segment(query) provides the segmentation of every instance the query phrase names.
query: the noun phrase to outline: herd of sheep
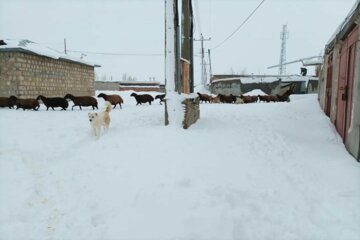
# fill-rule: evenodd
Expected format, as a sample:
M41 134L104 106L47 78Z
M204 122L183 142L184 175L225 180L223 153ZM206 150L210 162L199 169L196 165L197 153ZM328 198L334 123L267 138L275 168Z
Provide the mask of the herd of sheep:
M93 110L98 108L98 103L96 98L92 96L75 96L71 94L67 94L63 97L47 97L40 95L35 99L27 98L29 99L22 99L14 96L6 97L0 97L0 107L16 108L17 109L21 108L24 110L29 109L38 110L40 106L40 101L43 103L47 110L50 108L54 110L57 108L61 108L61 110L66 110L69 105L69 100L73 102L72 111L77 105L82 111L82 107L92 107ZM197 93L201 103L242 103L265 102L280 102L289 101L289 96L293 93L292 88L281 95L247 96L243 95L237 96L231 94L229 95L218 94L217 96L212 96L208 94ZM161 104L165 99L165 94L156 95L155 98L149 94L142 94L132 93L130 96L135 98L137 105L144 103L148 103L151 104L155 99L159 99ZM124 102L121 96L115 94L109 95L101 93L96 97L102 98L106 101L108 101L112 104L114 109L118 104L121 109Z
M7 107L11 109L15 108L18 109L20 108L24 110L29 109L38 110L40 106L40 101L43 103L47 110L50 108L54 110L57 108L61 108L61 110L66 110L69 105L69 100L73 102L72 111L77 105L82 111L82 107L92 107L93 110L98 108L98 102L96 98L92 96L75 96L71 94L67 94L63 97L46 97L40 94L36 99L30 98L24 99L18 98L14 96L6 97L0 97L0 107ZM124 102L121 96L115 94L109 95L101 93L96 97L102 98L106 101L108 101L112 104L114 109L118 104L121 109ZM149 103L151 106L151 102L155 100L151 95L147 94L140 94L132 93L131 96L135 98L137 105L144 103ZM160 99L160 105L162 101L164 101L165 94L160 94L155 97L155 99Z
M200 102L201 103L205 102L206 103L244 103L265 102L288 102L289 100L289 96L294 93L292 89L288 89L284 94L280 95L279 94L275 95L265 95L249 96L243 95L237 96L230 94L231 95L218 94L217 96L213 96L208 94L199 93L198 91L197 95L199 96Z

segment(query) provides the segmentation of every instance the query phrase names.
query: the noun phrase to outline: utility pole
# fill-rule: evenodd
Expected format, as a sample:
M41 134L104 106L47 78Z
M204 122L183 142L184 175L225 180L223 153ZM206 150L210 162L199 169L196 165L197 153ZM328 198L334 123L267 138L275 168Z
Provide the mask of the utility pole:
M190 92L194 92L194 73L193 68L194 70L193 51L193 15L192 0L182 0L182 34L182 38L181 57L184 59L188 60L190 62L189 77Z
M67 49L66 42L66 38L64 38L64 53L67 54Z
M280 33L281 45L281 49L279 65L279 75L283 75L286 74L286 68L285 64L286 60L286 42L289 37L289 33L287 30L287 24L285 25L283 25L282 32Z
M201 38L198 40L194 40L197 41L201 41L201 64L202 68L201 75L201 82L204 87L206 86L206 79L205 60L204 45L204 41L209 41L212 39L210 38L204 39L203 34L201 34Z
M179 89L180 62L179 47L179 32L178 9L178 0L165 0L165 73L166 95L167 100L165 103L165 125L172 124L176 122L179 107L177 101L177 97Z
M211 59L210 49L208 49L208 53L209 63L209 70L210 80L212 76L212 72Z

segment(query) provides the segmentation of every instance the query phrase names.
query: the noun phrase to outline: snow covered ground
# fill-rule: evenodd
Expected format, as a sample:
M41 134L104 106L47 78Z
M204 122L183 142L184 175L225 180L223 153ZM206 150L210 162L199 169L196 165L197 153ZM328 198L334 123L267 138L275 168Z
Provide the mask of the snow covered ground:
M129 96L131 92L119 92L125 101L122 111L116 107L111 113L112 120L109 131L96 141L86 116L90 109L69 111L46 111L43 105L39 111L29 111L0 109L0 240L50 239L155 240L282 240L356 240L360 239L360 164L349 155L329 119L323 114L314 95L293 95L290 103L218 104L201 104L201 119L187 130L164 126L164 108L157 101L150 105L135 106L135 100ZM103 100L98 98L99 106L104 107Z

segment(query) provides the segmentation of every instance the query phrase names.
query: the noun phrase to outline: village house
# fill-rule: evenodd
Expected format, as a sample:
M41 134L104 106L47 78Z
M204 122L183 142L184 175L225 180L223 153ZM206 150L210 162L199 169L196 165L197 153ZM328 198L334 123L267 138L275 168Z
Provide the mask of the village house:
M322 108L326 114L334 124L346 147L352 155L360 162L360 54L359 43L360 1L358 0L344 21L340 25L326 45L325 49L324 64L319 83L319 101Z
M18 41L10 40L2 40L0 43L0 96L6 97L13 95L24 98L31 97L35 97L40 94L51 97L58 96L64 96L68 93L75 95L95 95L94 83L95 79L95 68L100 66L86 62L79 58L75 58L65 54L56 51L28 40L22 40Z

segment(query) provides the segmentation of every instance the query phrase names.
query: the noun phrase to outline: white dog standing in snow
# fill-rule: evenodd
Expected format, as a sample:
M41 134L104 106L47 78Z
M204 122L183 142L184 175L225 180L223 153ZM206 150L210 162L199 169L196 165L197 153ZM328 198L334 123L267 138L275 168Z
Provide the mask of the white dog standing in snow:
M110 102L106 101L105 104L106 107L104 111L99 113L88 113L88 117L92 128L93 128L95 134L95 138L96 136L97 140L100 136L101 132L101 127L105 128L103 129L105 130L109 128L110 122L110 117L109 113L112 109L112 106Z

